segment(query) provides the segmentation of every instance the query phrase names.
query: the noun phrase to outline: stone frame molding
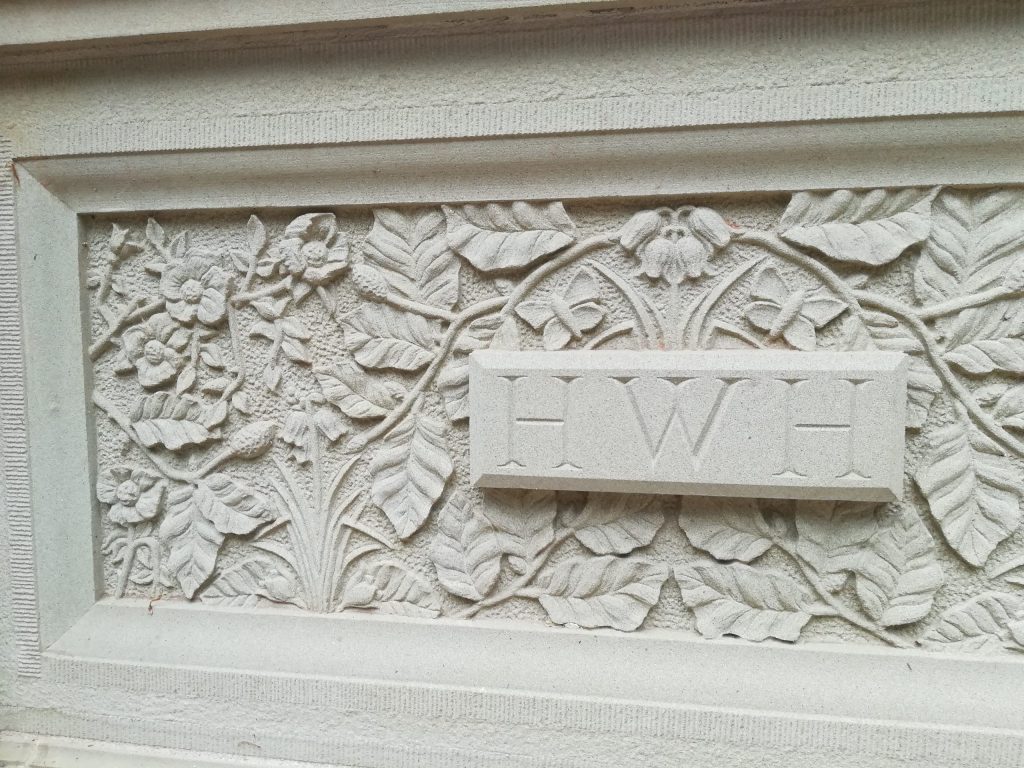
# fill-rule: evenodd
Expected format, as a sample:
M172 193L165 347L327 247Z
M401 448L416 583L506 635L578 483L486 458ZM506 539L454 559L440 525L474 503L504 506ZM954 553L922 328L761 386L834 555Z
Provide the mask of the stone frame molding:
M650 740L668 755L681 738L696 755L709 755L721 741L755 750L792 750L810 760L823 749L836 756L977 761L990 766L1016 764L1024 748L1015 704L1021 673L1015 661L809 645L794 648L591 632L342 615L326 617L255 610L225 611L95 599L94 514L81 313L55 314L43 298L54 294L82 297L78 217L86 213L461 200L627 197L647 194L656 175L660 196L841 186L1022 182L1019 117L884 124L805 126L797 132L764 127L755 141L749 129L727 128L549 140L525 138L395 145L38 159L16 161L17 260L22 291L0 293L7 328L19 315L25 328L27 389L19 376L4 376L5 449L10 547L20 564L35 558L36 584L16 583L15 629L24 690L90 690L109 704L109 717L50 718L29 708L11 718L17 731L183 747L182 737L157 720L135 725L120 717L117 691L189 691L178 702L208 696L234 708L248 704L269 717L275 706L314 707L336 729L347 722L351 730L320 740L263 733L263 756L385 765L397 760L439 765L551 765L544 747L515 760L473 756L487 741L471 734L471 723L551 736L571 722L574 755L597 755L612 736ZM191 725L190 747L237 754L242 721ZM520 176L500 193L494 181L511 168L536 168L554 140L566 160ZM33 529L18 519L17 482L28 483L28 467L17 463L23 452L31 464ZM668 166L698 167L709 144L734 150L716 158L717 174L671 175ZM817 149L840 146L855 131L861 146L827 168L815 161ZM793 159L782 178L775 163L757 162L768 140ZM27 395L28 440L18 443L16 397ZM0 759L19 754L17 741L0 739ZM884 159L896 145L909 160L895 167ZM279 186L267 181L279 167L292 169ZM415 659L425 648L435 664L424 666ZM289 638L304 637L303 652L292 651ZM584 657L602 674L581 674ZM411 163L418 164L414 183L405 183ZM622 167L636 169L630 177L615 176ZM13 259L9 237L2 257Z

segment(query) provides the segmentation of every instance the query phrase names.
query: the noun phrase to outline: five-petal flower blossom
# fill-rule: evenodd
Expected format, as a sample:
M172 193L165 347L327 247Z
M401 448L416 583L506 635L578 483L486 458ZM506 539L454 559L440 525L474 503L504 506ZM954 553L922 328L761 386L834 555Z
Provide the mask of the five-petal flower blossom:
M153 519L159 513L164 493L164 485L158 478L138 469L125 466L119 466L102 472L97 481L97 496L100 501L111 505L108 515L113 522L122 525L134 524Z
M163 272L160 283L160 289L166 300L166 309L170 316L183 323L190 324L197 320L206 325L216 325L222 321L226 313L226 296L227 274L205 254L192 254L180 262L168 266Z
M123 335L123 347L125 356L131 365L137 370L139 382L145 387L150 388L159 386L166 383L175 377L181 369L185 358L183 352L188 343L190 336L189 332L181 327L166 313L159 313L148 319L145 323L128 329ZM131 371L126 365L125 371Z
M339 235L334 215L325 213L300 215L287 226L284 237L278 246L282 270L293 277L291 289L294 301L298 303L308 295L314 288L324 286L341 275L349 266L347 239L343 233Z

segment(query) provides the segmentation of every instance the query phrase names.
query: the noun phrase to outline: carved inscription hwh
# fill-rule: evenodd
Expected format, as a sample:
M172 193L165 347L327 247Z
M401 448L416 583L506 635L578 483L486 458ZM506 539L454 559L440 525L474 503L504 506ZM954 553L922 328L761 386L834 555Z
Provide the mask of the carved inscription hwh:
M885 501L899 499L902 489L907 357L897 352L816 353L766 352L514 352L478 351L470 359L470 463L473 482L484 486L789 498Z

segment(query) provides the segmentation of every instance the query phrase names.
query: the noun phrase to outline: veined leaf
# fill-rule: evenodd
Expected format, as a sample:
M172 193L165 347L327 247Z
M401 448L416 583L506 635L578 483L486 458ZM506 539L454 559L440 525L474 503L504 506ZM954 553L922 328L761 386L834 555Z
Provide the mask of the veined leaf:
M400 538L408 538L421 527L453 471L453 465L446 448L443 424L429 414L411 413L384 438L369 467L371 478L371 497L390 520Z
M926 616L932 607L934 594L943 582L943 573L938 563L932 537L918 516L912 509L892 509L881 521L881 525L868 542L856 567L858 596L868 615L882 626L896 626L918 621Z
M545 205L523 202L509 204L464 205L459 207L443 206L447 222L447 239L452 248L478 269L485 272L522 268L574 242L575 238L575 227L559 201Z
M502 553L508 556L509 564L513 571L520 574L525 573L536 559L554 539L554 522L557 512L557 503L555 493L548 491L495 490L486 493L480 512L494 527Z
M1020 523L1019 490L1019 476L1012 464L988 438L958 422L938 428L929 438L930 448L923 458L916 474L916 482L927 499L931 513L939 523L946 539L964 560L975 566L982 566L995 547L1015 530Z
M416 314L400 312L388 306L375 304L361 309L343 322L345 345L359 363L367 368L386 369L390 368L406 371L417 371L429 364L433 358L438 337L437 324Z
M794 642L811 616L807 606L809 601L803 587L785 574L757 569L740 563L707 565L681 565L676 568L675 574L685 604L694 611L698 630L707 638L716 638L728 633L755 642L769 637Z
M477 602L487 596L497 583L500 567L501 551L497 534L487 519L476 513L468 497L462 491L454 494L440 512L438 518L438 530L432 542L430 556L436 568L439 582L449 593Z
M186 598L191 599L213 572L224 536L200 510L194 499L193 487L189 486L178 486L169 495L168 508L160 527L160 539L168 546L169 552L166 563L169 571L175 575Z
M725 499L709 497L684 497L680 498L679 524L691 544L720 560L735 560L750 562L766 552L772 545L767 525L754 499Z
M623 631L633 631L642 624L651 608L658 601L662 587L669 575L668 567L662 564L608 556L594 558L577 558L559 563L554 569L538 579L537 588L541 593L538 599L552 621L558 624L576 624L585 628L608 627Z
M370 563L361 561L345 583L340 608L352 608L373 609L381 613L418 617L432 618L440 614L440 602L428 583L404 564L396 560L387 560Z
M923 643L930 646L939 646L951 650L975 651L984 649L998 650L1010 639L1010 626L1024 619L1024 599L1016 595L996 592L987 592L968 600L944 612L937 622L922 638Z
M381 419L392 409L398 405L400 398L400 389L368 375L352 363L319 366L314 370L314 374L326 399L349 417L355 419Z
M147 447L162 446L170 450L176 451L191 445L198 445L211 440L214 436L203 423L205 412L203 406L191 397L178 395L166 392L158 392L140 399L133 413L133 428L140 441Z
M796 553L814 568L830 591L837 591L845 585L849 572L857 569L861 561L866 544L878 531L878 504L873 503L842 501L799 501L794 517L797 534Z
M374 209L374 224L364 244L364 252L367 262L377 267L393 288L410 298L450 310L458 300L460 263L447 243L445 218L436 210L418 214L406 215L392 209Z
M193 497L194 502L199 510L221 533L245 535L250 533L273 517L273 508L268 499L261 494L221 473L212 473L198 481Z
M975 374L986 374L994 371L1017 374L1024 374L1024 338L997 338L995 339L982 339L958 346L945 353L943 357L952 364L968 373Z
M887 190L874 190L867 192L840 190L831 193L803 192L794 194L779 223L783 239L796 244L811 247L836 260L877 266L889 263L901 255L908 247L925 239L930 230L930 210L934 193L928 190L908 189L893 193Z
M652 496L632 494L606 493L590 493L581 514L570 524L578 541L596 554L628 554L638 548L649 545L664 522L664 514L659 507L659 500Z
M932 229L916 266L914 277L915 295L920 303L939 302L955 296L971 293L993 286L1001 280L1013 256L1024 244L1024 227L1021 223L1024 212L1024 197L1019 190L1003 190L996 192L972 192L957 190L944 190L935 200L932 211Z

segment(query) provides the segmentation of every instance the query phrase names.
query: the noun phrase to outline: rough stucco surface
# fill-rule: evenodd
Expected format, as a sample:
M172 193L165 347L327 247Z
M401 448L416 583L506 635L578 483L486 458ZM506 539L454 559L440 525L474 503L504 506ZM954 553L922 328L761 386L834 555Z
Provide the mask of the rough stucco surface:
M1018 37L1024 11L1016 2L871 4L728 9L686 17L662 10L654 20L633 12L446 23L423 33L408 27L133 44L128 50L97 48L65 53L9 53L0 58L0 133L14 141L18 158L66 154L519 134L539 134L658 127L1015 112L1024 106L1024 57ZM359 709L343 698L253 696L243 685L217 693L166 678L128 678L116 670L61 679L16 678L6 521L0 522L0 728L90 738L364 765L422 764L425 755L439 765L617 765L642 758L654 766L714 760L739 765L817 765L842 759L849 766L957 765L980 754L945 742L932 753L928 736L904 738L905 753L885 754L878 734L826 741L771 720L750 732L745 724L692 727L685 737L652 716L602 733L542 716L512 731L493 712L476 720L448 710ZM907 504L926 526L944 582L918 623L886 628L887 635L913 641L944 611L989 590L1012 592L1017 586L969 564L952 549L916 487L908 479ZM658 204L706 204L748 227L772 228L787 205L787 196L662 200L654 189L648 200L599 205L565 202L582 234L620 228L632 214ZM220 214L157 214L169 234L192 228L201 242L217 247L242 240L249 210ZM698 630L672 579L645 624L695 638ZM802 630L801 639L879 646L882 640L838 617L817 616ZM141 238L147 216L131 213L85 221L84 240L99 254L115 221ZM912 266L880 267L873 291L913 301ZM660 559L711 558L694 549L667 508L666 543L653 545ZM516 599L492 610L495 617L540 624L549 620L536 600ZM337 210L339 226L351 232L354 257L373 221L370 210ZM1020 748L991 737L986 764L1016 764ZM258 211L274 237L303 211ZM1000 543L992 562L1008 562L1023 545L1019 529ZM114 431L106 421L100 428L100 466L113 459ZM1008 623L998 643L982 644L1000 658L1013 658ZM418 572L430 576L429 544L411 546ZM930 414L933 426L953 417L949 399L939 398ZM908 468L919 466L927 440L908 441ZM772 552L758 567L792 569L792 563ZM914 265L923 246L918 240L898 264ZM857 267L834 266L839 275L857 285ZM246 340L257 365L268 344ZM106 564L105 591L116 590L116 569ZM280 419L288 407L266 401L266 414ZM444 419L443 400L435 393L428 408ZM443 608L466 605L439 589ZM309 322L317 322L314 295L308 301ZM229 565L240 551L228 547L222 556ZM147 594L146 585L131 585L129 594ZM824 343L834 342L832 327L821 332ZM746 291L732 308L740 318ZM972 390L987 382L966 377ZM549 755L555 732L560 753ZM374 523L391 535L383 516ZM841 595L857 607L855 593Z

